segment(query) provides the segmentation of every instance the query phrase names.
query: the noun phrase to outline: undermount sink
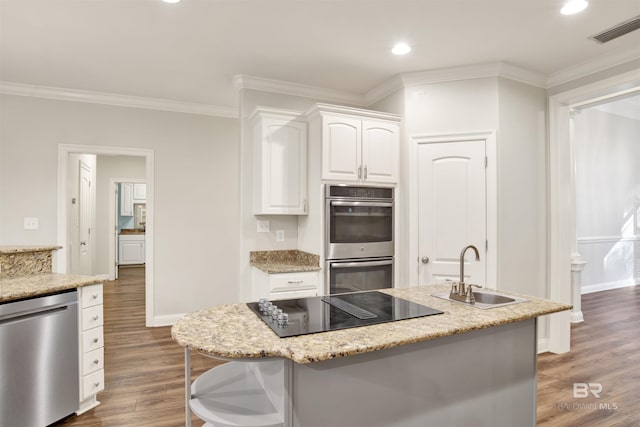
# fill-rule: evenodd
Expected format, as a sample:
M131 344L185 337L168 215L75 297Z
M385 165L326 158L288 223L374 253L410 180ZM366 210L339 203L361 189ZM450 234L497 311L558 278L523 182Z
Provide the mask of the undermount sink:
M526 299L515 297L502 295L493 291L489 292L485 291L474 291L473 294L475 298L475 303L468 303L450 298L449 292L444 293L432 294L432 296L444 299L466 305L472 306L481 309L487 309L500 307L526 302Z

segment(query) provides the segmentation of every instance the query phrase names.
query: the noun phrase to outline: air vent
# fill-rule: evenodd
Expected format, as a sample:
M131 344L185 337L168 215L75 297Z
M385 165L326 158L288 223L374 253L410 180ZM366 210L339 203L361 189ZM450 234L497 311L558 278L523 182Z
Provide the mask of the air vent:
M623 22L615 26L590 37L589 38L601 44L605 43L629 33L634 31L640 28L640 15L628 20Z

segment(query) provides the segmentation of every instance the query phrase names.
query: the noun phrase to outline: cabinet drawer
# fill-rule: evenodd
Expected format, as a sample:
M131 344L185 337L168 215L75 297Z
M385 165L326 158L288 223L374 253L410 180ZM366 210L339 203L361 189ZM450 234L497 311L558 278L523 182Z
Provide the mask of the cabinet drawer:
M82 375L84 376L96 371L104 368L104 348L102 347L82 355Z
M95 285L86 286L81 288L81 294L82 292L81 300L82 308L85 308L97 305L101 305L103 302L103 284L97 284Z
M103 341L103 327L99 327L97 328L91 329L82 333L82 353L87 353L96 349L100 348L104 346Z
M82 379L82 384L81 399L83 400L88 398L92 396L100 391L104 390L104 370L100 368L100 370L85 376Z
M305 290L299 290L293 291L277 292L269 293L268 299L274 301L278 300L303 298L314 297L318 295L317 289L309 289Z
M82 310L82 330L85 331L103 325L103 305L98 305L96 306L90 307Z
M273 274L269 275L269 291L274 292L289 291L311 289L317 289L319 281L317 272L303 272L301 273L289 273Z

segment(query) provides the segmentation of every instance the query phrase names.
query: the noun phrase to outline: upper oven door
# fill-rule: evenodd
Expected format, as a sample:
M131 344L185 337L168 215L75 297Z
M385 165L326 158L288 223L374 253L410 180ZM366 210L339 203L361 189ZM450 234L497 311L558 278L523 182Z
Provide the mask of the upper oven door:
M336 259L392 256L394 251L393 238L393 202L355 201L333 200L327 199L326 213L327 223L326 237L327 245L326 259Z

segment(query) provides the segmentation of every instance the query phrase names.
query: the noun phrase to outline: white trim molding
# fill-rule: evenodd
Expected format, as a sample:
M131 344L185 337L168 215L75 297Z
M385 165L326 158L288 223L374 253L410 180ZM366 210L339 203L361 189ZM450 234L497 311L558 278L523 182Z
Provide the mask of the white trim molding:
M353 92L343 91L296 83L264 78L245 75L236 75L233 79L233 83L236 90L247 89L290 95L341 103L344 103L357 106L365 106L365 100L363 95Z
M503 62L489 63L445 68L398 74L368 91L365 96L365 104L370 105L407 86L465 80L492 77L501 77L542 88L546 88L547 78L544 74L528 70Z
M546 87L551 88L607 69L619 65L635 60L640 59L640 50L636 49L609 52L587 61L575 64L559 71L550 74L547 80Z
M172 326L178 321L188 313L181 313L183 314L164 315L154 316L153 325L156 327L168 326Z
M588 285L582 287L581 294L586 294L609 290L636 286L640 285L636 279L631 278L629 279L609 282L599 283Z
M238 118L239 114L237 108L185 102L163 99L142 97L127 95L72 89L32 85L1 81L0 86L0 94L50 99L125 107L173 112L229 118Z
M624 242L631 242L640 241L640 236L626 236L613 235L609 236L584 237L577 238L577 244L602 244Z

